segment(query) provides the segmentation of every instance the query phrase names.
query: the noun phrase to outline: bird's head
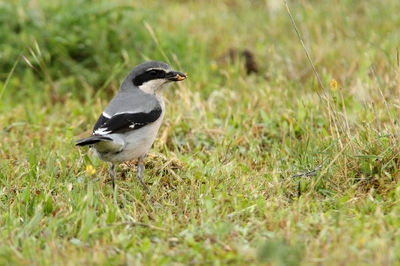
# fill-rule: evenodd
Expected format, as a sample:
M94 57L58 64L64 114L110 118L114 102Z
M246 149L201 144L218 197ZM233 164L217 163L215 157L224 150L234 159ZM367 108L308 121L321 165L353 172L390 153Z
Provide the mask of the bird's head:
M167 64L159 61L149 61L140 64L135 67L130 73L127 77L124 82L124 87L128 85L132 86L132 85L148 93L155 93L161 91L161 89L174 82L183 80L187 78L187 75L181 72L175 71Z

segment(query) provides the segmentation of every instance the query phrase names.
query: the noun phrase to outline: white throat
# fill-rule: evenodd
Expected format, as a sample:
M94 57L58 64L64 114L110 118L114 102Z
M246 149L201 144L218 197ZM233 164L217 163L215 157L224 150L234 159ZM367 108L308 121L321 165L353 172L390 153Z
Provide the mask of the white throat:
M164 79L154 79L156 80L151 80L146 82L139 86L138 85L139 89L140 89L147 93L153 94L157 94L161 92L161 90L171 83L168 80Z

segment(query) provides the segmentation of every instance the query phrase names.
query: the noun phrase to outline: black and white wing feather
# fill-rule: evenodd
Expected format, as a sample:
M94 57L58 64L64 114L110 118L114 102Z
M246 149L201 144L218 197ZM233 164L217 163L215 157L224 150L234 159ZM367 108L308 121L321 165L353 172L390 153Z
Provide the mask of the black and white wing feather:
M127 112L123 113L118 113L109 118L108 118L102 114L97 121L93 130L93 135L106 135L116 133L124 133L130 131L136 130L156 121L156 120L160 118L162 111L161 107L158 106L149 112L141 112L131 113Z

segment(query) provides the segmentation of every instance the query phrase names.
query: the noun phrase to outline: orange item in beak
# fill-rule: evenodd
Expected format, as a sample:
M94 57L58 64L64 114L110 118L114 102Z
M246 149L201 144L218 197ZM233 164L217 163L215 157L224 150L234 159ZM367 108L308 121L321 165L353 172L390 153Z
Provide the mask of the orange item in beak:
M183 77L178 74L176 76L178 80L178 81L183 80L186 78L184 77Z

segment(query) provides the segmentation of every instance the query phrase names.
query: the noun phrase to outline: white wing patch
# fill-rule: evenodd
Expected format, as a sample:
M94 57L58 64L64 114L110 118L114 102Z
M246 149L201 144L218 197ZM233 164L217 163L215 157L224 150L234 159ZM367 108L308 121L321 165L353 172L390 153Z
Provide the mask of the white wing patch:
M96 130L95 129L94 134L99 135L106 135L110 133L112 131L108 130L106 129L108 128L100 128Z
M145 123L133 123L128 127L134 129L136 125L142 125Z
M110 117L111 119L111 115L110 115L105 112L104 112L101 114L105 117L109 119Z

